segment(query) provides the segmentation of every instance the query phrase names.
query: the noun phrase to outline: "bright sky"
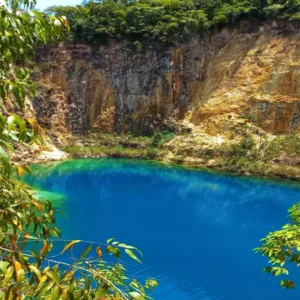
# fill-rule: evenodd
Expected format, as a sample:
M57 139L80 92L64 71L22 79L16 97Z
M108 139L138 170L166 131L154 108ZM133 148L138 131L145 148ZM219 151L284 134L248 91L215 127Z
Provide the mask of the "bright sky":
M43 10L48 7L55 5L65 5L63 6L70 5L77 5L82 3L82 0L47 0L37 0L37 3L36 8L42 10Z

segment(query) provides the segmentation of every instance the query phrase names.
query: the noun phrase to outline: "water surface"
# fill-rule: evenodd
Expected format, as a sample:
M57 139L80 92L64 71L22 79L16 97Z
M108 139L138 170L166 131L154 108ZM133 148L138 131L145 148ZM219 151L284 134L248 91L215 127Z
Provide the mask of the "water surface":
M272 230L279 229L287 220L287 209L300 199L300 186L292 183L259 179L253 179L168 166L147 162L128 160L102 159L104 160L74 160L58 163L38 166L34 176L26 177L26 181L35 187L54 193L57 205L63 208L69 219L60 218L57 225L62 229L64 238L91 240L102 242L111 237L136 246L144 252L143 265L131 263L127 266L130 273L139 278L154 277L158 279L160 286L153 295L154 299L232 300L299 299L300 288L288 292L278 286L279 279L262 273L262 269L268 261L251 251L259 245L259 240ZM64 195L64 202L59 201L58 195Z

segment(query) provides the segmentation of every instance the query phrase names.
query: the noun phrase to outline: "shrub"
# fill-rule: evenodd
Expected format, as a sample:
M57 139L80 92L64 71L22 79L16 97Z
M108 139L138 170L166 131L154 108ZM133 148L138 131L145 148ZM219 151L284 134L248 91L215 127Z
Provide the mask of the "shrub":
M161 132L157 132L153 135L152 146L155 147L159 147L159 146L161 143L163 139L163 136Z
M135 48L138 52L141 52L143 50L143 46L141 42L137 41L136 40L133 44Z
M267 145L265 150L266 154L270 159L275 158L281 155L289 156L290 157L295 156L299 156L300 154L300 136L295 134L289 134L291 135L278 136L275 138Z
M252 136L247 134L242 137L241 141L237 144L232 145L231 151L233 155L233 156L238 157L253 156L254 153L253 153L256 146L256 144Z

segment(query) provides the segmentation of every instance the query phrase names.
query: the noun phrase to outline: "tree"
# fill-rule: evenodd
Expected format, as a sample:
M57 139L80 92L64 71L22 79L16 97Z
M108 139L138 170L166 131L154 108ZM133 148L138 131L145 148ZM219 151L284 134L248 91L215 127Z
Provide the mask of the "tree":
M34 95L35 91L34 85L30 80L30 70L23 66L26 57L34 53L35 48L40 44L57 40L60 35L62 27L68 27L67 21L64 17L58 18L51 16L46 16L35 10L27 10L35 4L27 0L19 2L15 0L0 6L0 73L0 94L2 102L0 105L2 113L0 116L0 156L2 160L3 168L2 173L10 174L11 170L11 166L8 161L7 150L13 151L12 142L24 142L29 143L35 141L39 132L39 128L36 122L31 119L25 121L20 117L16 115L10 116L5 115L5 104L9 99L15 102L20 111L24 110L24 104L27 100L28 93ZM28 125L32 127L28 131Z
M100 43L108 37L117 39L124 38L131 41L148 42L153 40L170 44L183 41L194 34L206 32L216 27L221 27L236 23L243 19L251 18L262 19L275 18L273 17L297 20L300 18L300 0L294 0L184 0L142 0L138 1L120 0L105 0L101 1L86 1L83 6L71 7L63 7L65 6L51 8L51 12L57 16L61 16L64 10L68 15L72 11L72 18L69 19L74 41L92 44Z
M295 264L298 268L300 265L300 203L298 203L289 208L289 214L291 222L283 226L281 230L270 232L266 237L262 239L263 244L259 247L255 249L254 248L255 252L262 254L264 256L268 257L270 266L266 267L264 271L274 276L280 276L289 274L288 268L291 267L291 264ZM294 288L295 284L294 281L287 279L280 281L280 285L285 288L289 289Z
M32 119L25 120L16 114L9 116L5 113L5 103L11 99L22 113L28 94L35 94L35 88L30 79L30 70L22 66L28 56L33 54L38 45L58 41L63 30L69 28L66 18L62 16L58 17L44 14L32 9L35 3L28 0L14 0L0 6L0 95L2 99L0 119L0 199L0 299L151 299L146 295L146 290L150 290L157 285L155 280L149 279L142 284L136 280L128 278L120 259L123 252L133 259L139 262L140 251L136 248L111 239L104 244L86 242L78 240L72 241L59 240L60 231L55 225L55 210L49 201L37 201L27 187L13 176L14 168L20 178L25 171L30 172L28 166L14 165L9 161L9 154L17 143L32 143L38 141L40 129L36 121ZM77 257L72 256L68 262L60 260L56 257L81 245L86 244L85 250ZM62 251L56 256L52 256L53 246L58 243L63 243ZM104 251L115 258L115 263L106 263L104 259Z

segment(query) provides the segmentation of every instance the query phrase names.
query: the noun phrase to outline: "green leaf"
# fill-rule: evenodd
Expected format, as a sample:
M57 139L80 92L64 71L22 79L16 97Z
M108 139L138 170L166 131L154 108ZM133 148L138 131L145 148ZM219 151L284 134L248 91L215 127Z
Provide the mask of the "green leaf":
M119 249L117 248L116 247L113 251L113 255L118 258L120 257L121 253Z
M60 282L60 277L53 271L48 271L50 272L46 272L45 274L56 283L59 284Z
M19 90L17 86L13 86L12 88L12 92L20 108L23 108L24 104L24 100L21 97L20 91Z
M41 274L38 268L32 265L30 265L29 268L33 273L34 271L34 273L40 281L41 277Z
M0 159L6 171L6 172L10 172L11 170L11 166L9 162L7 152L2 148L4 147L0 146Z
M18 132L19 130L19 140L21 141L25 141L27 133L27 130L25 121L20 117L16 115L11 115L13 116L9 116L7 120L8 128L8 132L12 131L13 130L17 130L17 129L15 125L16 123L19 127Z
M42 288L38 294L37 298L39 299L47 293L49 289L50 290L52 288L55 283L54 282L50 282L48 283Z
M7 121L6 117L2 114L0 114L0 133L3 133L4 130L6 125Z
M1 84L0 86L0 95L3 100L7 99L6 98L6 92L3 86Z
M102 288L97 291L96 294L97 299L101 299L102 296L106 295L108 288L107 286L106 286Z
M86 256L91 250L92 249L92 245L89 245L83 252L80 257L79 261L83 260Z
M106 251L111 254L112 252L113 254L114 248L114 247L110 245L109 244L106 248Z
M9 266L9 262L5 261L0 261L0 270L4 273L8 272L7 271L7 267Z
M44 18L42 13L36 10L31 10L32 13L36 16L38 20L43 21L44 21Z
M135 247L122 243L121 243L117 246L119 247L127 249L135 250L141 254L141 256L143 256L142 252L138 249Z
M138 300L145 300L145 299L140 293L136 292L129 292L129 294L133 299Z
M134 252L129 249L125 249L125 252L133 259L140 263L142 263L138 258L134 253L132 253Z
M0 292L0 300L5 300L6 299L6 295L5 292L1 291Z
M107 244L108 244L113 240L115 239L113 238L111 238L107 240Z
M60 295L60 288L61 287L57 286L53 288L51 294L51 299L54 300L58 300Z
M14 266L12 265L7 269L7 273L6 271L4 279L2 283L2 287L6 287L6 286L11 278L13 274L14 270Z
M35 251L31 250L30 252L37 262L38 266L42 265L41 264L41 259L40 255L38 255Z

